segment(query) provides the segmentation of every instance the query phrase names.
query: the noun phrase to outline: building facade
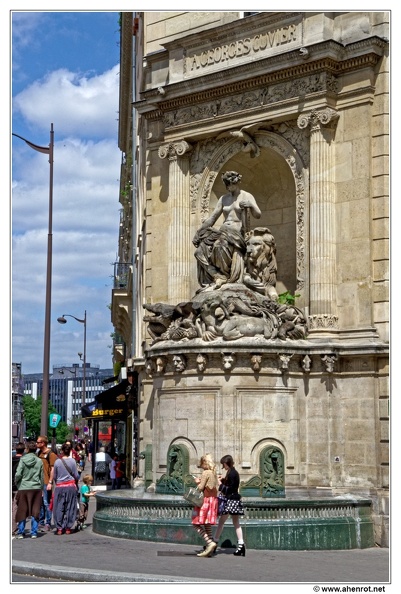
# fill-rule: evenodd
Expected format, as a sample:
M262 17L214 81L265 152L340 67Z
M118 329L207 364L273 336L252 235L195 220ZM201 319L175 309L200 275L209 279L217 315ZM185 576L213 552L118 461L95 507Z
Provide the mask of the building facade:
M389 12L155 12L121 13L121 47L119 145L122 152L120 199L121 211L118 259L112 298L112 322L122 342L115 345L115 357L137 372L139 407L135 435L140 477L157 486L168 471L171 448L182 447L188 452L192 473L202 453L233 454L245 489L257 478L263 480L260 464L265 452L276 448L282 460L286 497L354 496L371 498L376 543L388 544L389 435L388 345L389 309L389 167ZM256 225L271 232L275 239L277 259L277 293L296 295L296 304L308 319L309 332L306 340L262 341L255 337L241 340L165 339L150 333L147 306L193 304L200 287L193 239L224 193L223 172L236 171L242 175L242 187L254 196L262 214ZM165 307L155 321L166 329ZM203 356L207 369L200 371L198 356Z
M11 409L12 413L11 416L12 432L11 432L13 444L19 442L25 434L25 429L22 401L24 394L24 388L22 376L21 363L12 363L12 388Z
M75 420L82 417L81 409L83 404L83 390L84 384L83 369L83 365L75 364L71 366L53 365L53 372L50 376L49 381L49 399L61 417L61 420L69 424L75 424ZM99 366L92 366L87 362L85 377L85 402L90 402L94 400L95 396L109 387L103 381L113 377L113 369L100 369ZM24 374L22 379L23 383L23 396L30 395L35 399L42 394L43 374Z

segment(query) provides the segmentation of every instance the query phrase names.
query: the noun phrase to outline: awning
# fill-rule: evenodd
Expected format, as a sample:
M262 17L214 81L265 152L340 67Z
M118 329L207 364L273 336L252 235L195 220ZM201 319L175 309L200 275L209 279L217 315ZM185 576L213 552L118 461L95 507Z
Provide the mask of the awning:
M122 380L120 383L108 389L101 392L95 396L95 402L99 405L104 405L109 406L112 404L126 402L127 398L127 388L131 388L131 384L129 384L128 380Z
M129 384L128 380L123 380L122 382L102 392L95 396L95 400L80 408L83 418L101 419L105 419L125 417L128 409L127 402L130 395L131 384Z

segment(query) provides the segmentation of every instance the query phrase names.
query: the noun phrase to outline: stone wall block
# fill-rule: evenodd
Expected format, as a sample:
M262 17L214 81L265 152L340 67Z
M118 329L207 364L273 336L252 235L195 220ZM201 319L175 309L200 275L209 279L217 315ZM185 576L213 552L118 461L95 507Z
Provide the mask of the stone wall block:
M389 282L388 281L384 281L380 283L374 283L372 289L373 302L374 301L376 302L381 301L388 301L390 296L389 294L390 292Z
M389 243L388 239L376 239L378 240L373 241L372 245L373 247L372 252L372 256L374 260L383 260L389 257Z
M389 303L387 302L382 302L378 303L374 303L373 305L373 309L374 321L377 322L386 322L389 318Z
M372 237L374 240L383 239L389 239L389 218L382 218L380 219L374 219L372 222Z
M376 176L380 175L385 174L389 171L389 156L387 155L383 155L372 158L372 176Z
M388 135L390 131L389 122L389 118L383 118L382 114L379 114L372 117L372 133L373 137L384 135Z
M384 155L389 155L389 135L381 135L376 137L373 137L372 142L372 157L376 157Z
M348 443L353 443L356 445L358 441L362 443L365 441L367 432L374 432L374 420L349 419L346 426L345 433L345 438Z
M380 462L382 465L387 464L389 464L389 444L387 443L381 443L380 446Z
M388 441L389 439L389 421L382 420L380 423L380 437L381 441Z
M376 281L380 281L389 280L389 262L386 258L386 260L383 260L373 261L373 279Z

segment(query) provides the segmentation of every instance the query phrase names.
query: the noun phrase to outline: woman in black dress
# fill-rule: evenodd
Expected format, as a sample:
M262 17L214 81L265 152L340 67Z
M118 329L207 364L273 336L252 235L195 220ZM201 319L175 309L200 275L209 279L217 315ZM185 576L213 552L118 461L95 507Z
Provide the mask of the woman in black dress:
M245 545L239 519L241 515L245 515L240 495L238 491L240 479L237 471L234 466L233 456L227 455L221 458L220 462L226 471L225 477L220 480L220 484L219 491L226 499L219 509L219 521L214 540L217 544L223 530L225 522L230 514L235 529L238 542L236 550L233 554L236 556L245 556Z

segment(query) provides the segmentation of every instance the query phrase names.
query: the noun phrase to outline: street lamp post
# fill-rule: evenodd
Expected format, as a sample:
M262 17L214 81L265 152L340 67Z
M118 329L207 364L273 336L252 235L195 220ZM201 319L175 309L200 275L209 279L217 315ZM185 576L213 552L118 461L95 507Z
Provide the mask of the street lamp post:
M66 317L71 317L80 323L84 324L84 341L83 364L83 372L82 395L82 401L81 405L85 407L86 399L86 338L87 318L86 309L84 315L84 319L80 319L72 315L68 314L63 314L63 316L57 318L57 321L62 324L67 323ZM84 419L82 425L83 429L85 424ZM82 429L83 435L85 430ZM80 357L83 354L79 354Z
M49 206L48 229L47 260L46 291L45 317L44 338L43 378L41 421L41 435L47 435L49 423L48 418L49 385L50 349L51 310L51 289L52 267L52 229L53 207L53 166L54 144L54 137L53 124L52 122L50 133L50 142L48 147L39 146L29 141L18 134L12 133L12 135L21 139L33 149L39 152L49 155L50 172L49 179Z

